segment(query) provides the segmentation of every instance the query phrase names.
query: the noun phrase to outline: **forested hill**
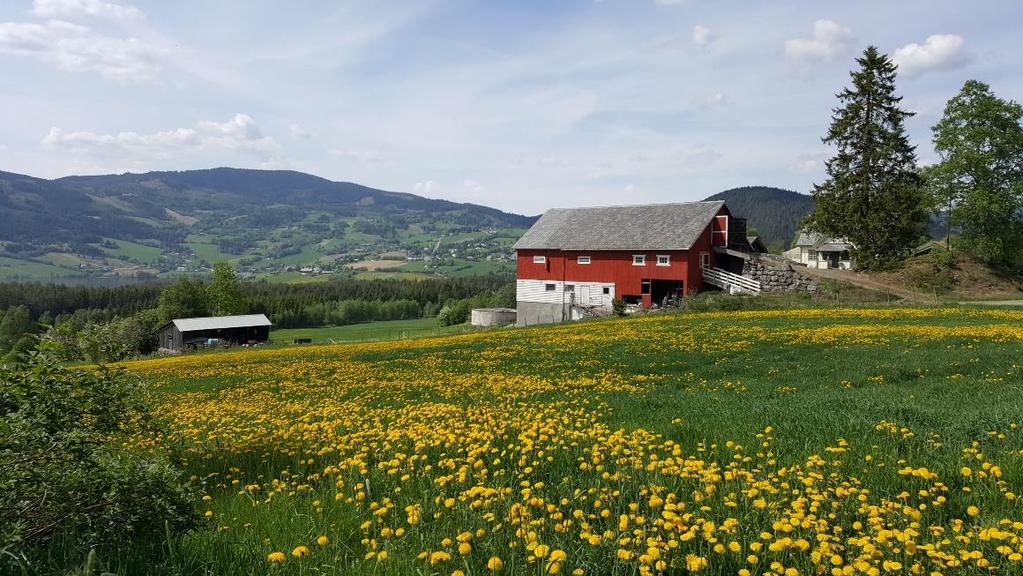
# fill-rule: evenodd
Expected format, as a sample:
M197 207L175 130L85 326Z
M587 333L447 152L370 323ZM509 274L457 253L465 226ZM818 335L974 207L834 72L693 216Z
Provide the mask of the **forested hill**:
M724 200L735 217L747 218L748 227L755 230L765 244L770 245L779 242L788 247L804 218L813 211L813 201L810 196L779 188L760 186L749 186L730 189L708 197L707 201Z
M375 189L349 182L337 182L300 172L219 168L206 170L72 177L49 180L0 171L0 275L0 279L43 280L76 275L157 275L176 272L201 272L216 260L231 260L239 270L260 274L305 268L337 269L341 264L386 257L400 260L443 256L465 265L507 251L513 240L536 219L491 208Z

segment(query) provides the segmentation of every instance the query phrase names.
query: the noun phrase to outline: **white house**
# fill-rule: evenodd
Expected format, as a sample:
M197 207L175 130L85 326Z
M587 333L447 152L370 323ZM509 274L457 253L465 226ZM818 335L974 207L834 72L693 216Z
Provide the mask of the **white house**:
M787 259L805 265L810 268L831 268L852 269L853 261L850 255L852 245L844 239L831 238L819 233L801 231L793 248L782 253Z

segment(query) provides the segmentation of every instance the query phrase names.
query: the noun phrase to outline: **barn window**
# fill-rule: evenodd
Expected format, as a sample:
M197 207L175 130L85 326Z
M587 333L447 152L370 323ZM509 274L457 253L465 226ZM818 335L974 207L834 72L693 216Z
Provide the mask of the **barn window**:
M591 264L591 257L589 256L582 256L582 255L577 257L577 264L586 265Z
M604 288L603 286L603 294L605 295L609 295L610 293L610 287L605 286Z
M657 255L657 266L670 266L670 255Z
M567 292L574 292L574 288L575 288L573 284L566 284L564 287L564 291Z
M641 294L645 295L650 294L651 288L651 284L650 280L643 280L641 283Z
M701 268L706 268L710 266L710 256L709 252L700 252L700 262Z
M555 291L557 285L550 283L547 284L545 284L545 291Z
M533 263L536 264L545 264L546 262L546 256L540 255L537 255L533 256Z
M635 255L633 255L633 265L638 266L644 266L645 264L645 255L639 254Z

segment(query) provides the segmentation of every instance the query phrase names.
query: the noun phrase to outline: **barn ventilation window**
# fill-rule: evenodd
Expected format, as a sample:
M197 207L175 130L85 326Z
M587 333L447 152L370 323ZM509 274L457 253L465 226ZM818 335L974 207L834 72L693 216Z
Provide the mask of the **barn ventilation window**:
M603 286L603 294L605 295L609 295L610 293L610 287L605 286L604 288Z
M633 265L638 266L644 266L645 264L645 255L639 254L637 255L633 255Z
M545 284L545 291L555 291L557 285L550 283L547 284Z
M591 264L591 257L589 256L578 256L577 259L577 264L579 264L586 265Z
M566 284L564 287L564 291L567 292L574 292L575 285L571 284Z
M670 255L657 255L657 266L670 266Z
M545 264L546 262L546 256L539 255L535 255L534 257L533 255L533 263L536 264Z
M650 280L643 280L641 283L641 294L645 295L650 294L651 284Z

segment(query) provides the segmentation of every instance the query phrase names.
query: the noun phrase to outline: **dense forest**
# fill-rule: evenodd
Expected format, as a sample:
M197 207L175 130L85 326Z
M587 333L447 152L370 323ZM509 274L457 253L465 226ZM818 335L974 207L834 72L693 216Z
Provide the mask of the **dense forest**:
M762 238L762 242L775 250L788 248L804 218L813 211L813 200L810 196L779 188L760 186L748 186L730 189L706 198L707 201L724 200L734 216L747 219L748 228Z

